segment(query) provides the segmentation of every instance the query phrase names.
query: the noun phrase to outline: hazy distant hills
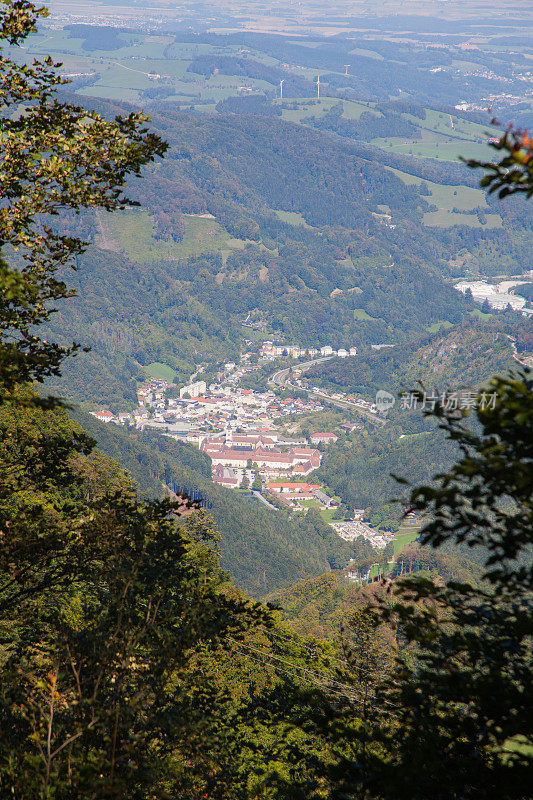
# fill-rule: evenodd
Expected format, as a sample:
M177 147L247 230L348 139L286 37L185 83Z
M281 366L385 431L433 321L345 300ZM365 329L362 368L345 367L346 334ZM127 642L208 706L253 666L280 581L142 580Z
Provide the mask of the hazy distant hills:
M199 360L217 361L234 356L241 334L240 321L249 314L264 322L264 330L307 345L388 342L403 341L442 321L455 324L466 318L473 306L451 287L452 278L464 269L449 257L458 251L487 252L498 267L498 254L506 245L518 264L525 240L513 239L513 218L504 230L479 227L434 228L423 224L432 206L431 188L444 168L417 162L417 171L429 179L407 184L375 154L363 156L359 145L279 118L237 114L213 115L186 114L164 106L153 115L153 125L170 144L168 156L131 185L131 194L141 202L141 210L94 218L87 215L76 223L95 244L79 261L79 272L68 280L78 289L78 298L53 321L51 329L64 338L75 338L92 347L90 356L79 355L55 387L80 401L126 403L133 399L134 382L152 362L164 363L185 377ZM121 106L93 100L93 106L114 115ZM457 165L449 165L454 178Z
M474 304L453 290L454 279L466 275L517 274L531 260L531 210L517 199L502 205L478 188L478 176L458 161L458 156L487 157L488 118L479 99L498 88L508 95L522 91L527 60L517 52L505 51L487 34L487 47L464 50L461 29L467 40L478 23L469 16L449 23L420 15L343 19L346 25L370 25L363 35L322 36L320 14L311 14L314 33L302 31L298 37L248 32L209 33L193 8L188 29L166 25L150 31L85 24L47 31L29 39L27 56L50 52L61 61L78 94L70 97L111 117L140 107L149 110L154 128L171 144L166 159L145 170L142 179L130 181L130 193L142 204L138 211L65 218L64 227L91 240L91 249L79 260L77 276L68 275L79 296L51 322L50 333L64 340L77 339L92 349L71 362L54 388L74 399L119 407L133 403L136 384L156 364L186 380L200 360L212 365L235 357L245 334L241 321L251 317L266 338L278 336L305 346L389 343L404 343L443 323L456 325L469 319ZM408 42L393 33L404 23L414 33ZM432 28L446 34L441 47L433 47ZM454 108L458 100L475 111ZM514 104L517 115L528 110Z

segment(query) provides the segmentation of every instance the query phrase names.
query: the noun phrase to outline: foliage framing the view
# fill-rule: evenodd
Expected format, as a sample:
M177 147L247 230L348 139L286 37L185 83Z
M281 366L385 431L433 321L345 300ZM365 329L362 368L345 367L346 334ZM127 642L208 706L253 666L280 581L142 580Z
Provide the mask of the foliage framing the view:
M529 199L533 194L533 141L527 131L514 131L511 125L499 140L489 142L496 151L503 151L505 156L498 162L482 162L475 160L467 160L466 163L473 168L482 168L486 173L480 184L483 188L487 188L490 194L496 192L501 199L513 194L522 193Z
M96 113L57 100L56 88L67 82L56 72L60 66L49 57L32 65L20 64L0 53L2 84L0 92L0 192L3 199L0 209L0 248L20 251L23 267L15 271L2 262L0 272L3 311L0 326L2 341L0 353L3 393L22 381L39 380L58 372L59 363L70 350L40 339L33 329L50 316L51 302L70 296L67 285L56 277L57 270L86 247L83 241L54 231L53 220L63 210L99 207L110 211L133 204L123 193L127 174L140 175L140 168L165 152L166 144L146 128L147 117L137 112L110 122ZM11 45L19 45L35 27L37 19L48 12L29 3L18 0L4 5L1 21L1 39Z

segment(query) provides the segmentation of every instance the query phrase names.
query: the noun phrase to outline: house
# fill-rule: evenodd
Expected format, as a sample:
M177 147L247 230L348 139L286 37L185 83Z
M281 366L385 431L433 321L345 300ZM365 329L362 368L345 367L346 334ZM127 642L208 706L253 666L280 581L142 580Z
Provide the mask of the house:
M324 506L327 507L330 505L330 497L323 492L319 489L315 489L313 492L313 495L316 500Z
M230 488L237 488L240 482L239 477L232 469L219 465L218 465L212 469L212 476L213 482Z
M294 465L293 472L296 475L300 475L303 477L307 476L317 468L311 461L307 461L302 463Z
M285 482L269 482L268 489L274 493L290 498L297 502L304 500L316 500L323 506L328 507L332 500L321 490L319 485L302 482Z
M339 358L344 358L348 357L349 354L347 350L343 348L342 348L340 349L339 349L337 354Z
M350 347L349 350L349 355L352 356L356 356L357 354L357 348L355 347Z
M240 450L275 449L276 443L275 439L265 436L232 434L231 431L226 437L226 443L232 446L233 449Z
M106 410L95 412L89 412L94 416L101 421L107 423L114 421L115 419L114 415L110 411Z
M320 352L321 356L331 356L333 353L333 349L329 346L325 346L321 348Z
M338 438L334 433L328 432L319 432L311 435L311 442L314 444L322 443L329 444L336 442Z
M237 449L231 445L215 443L206 438L200 445L200 449L210 457L213 466L220 465L243 469L249 461L269 472L283 470L288 471L293 469L297 464L310 462L312 467L316 469L320 464L320 455L318 451L306 448L295 448L287 453L281 453L274 448L268 449L260 446L244 449Z
M268 489L276 493L305 494L309 494L312 486L304 482L270 482L268 485Z

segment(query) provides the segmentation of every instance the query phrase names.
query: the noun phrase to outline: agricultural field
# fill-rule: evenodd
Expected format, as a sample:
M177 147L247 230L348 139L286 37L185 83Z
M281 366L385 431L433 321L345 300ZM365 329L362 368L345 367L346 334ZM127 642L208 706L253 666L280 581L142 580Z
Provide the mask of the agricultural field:
M452 323L446 320L444 321L436 322L431 325L427 328L428 332L432 333L436 333L441 330L445 330L449 328L453 327Z
M353 315L354 319L366 321L373 321L377 318L372 317L363 309L357 308L353 310Z
M490 123L488 116L486 125L471 122L447 113L426 109L424 120L407 113L401 115L420 130L420 138L406 139L393 137L372 139L372 144L399 153L410 155L416 158L430 158L447 161L457 161L461 158L487 159L491 152L487 142L488 138L497 134L496 130Z
M496 134L496 129L491 125L487 114L487 125L481 125L444 112L440 112L430 109L426 109L426 115L424 120L409 114L404 114L405 118L421 128L430 131L441 134L483 143L487 138Z
M272 89L272 85L264 81L241 76L214 75L209 77L188 71L192 59L198 55L222 52L220 48L208 45L184 43L174 44L172 36L154 36L123 32L117 35L117 43L123 42L123 46L102 50L89 50L84 47L84 39L70 36L68 30L55 30L48 33L32 36L26 49L29 54L39 57L47 53L60 54L64 68L64 74L71 75L76 91L83 95L139 103L145 102L145 92L154 89L168 89L173 90L167 99L182 103L189 101L201 111L213 113L215 104L221 100L238 94L239 87L245 82L259 92ZM234 54L238 48L229 46L223 49L224 54ZM262 61L277 64L276 60L260 57ZM75 86L80 76L84 78L82 86ZM88 73L94 73L93 81Z
M408 155L418 158L429 158L444 161L460 161L461 157L471 159L489 160L491 152L487 144L478 141L456 138L433 132L424 128L421 131L421 138L409 140L400 138L380 138L372 139L370 143L387 151Z

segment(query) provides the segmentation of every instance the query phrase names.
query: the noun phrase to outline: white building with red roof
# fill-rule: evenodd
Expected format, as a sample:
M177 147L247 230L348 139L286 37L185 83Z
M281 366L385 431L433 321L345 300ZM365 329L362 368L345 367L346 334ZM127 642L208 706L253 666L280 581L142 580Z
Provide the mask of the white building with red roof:
M338 438L334 433L330 432L318 432L311 435L311 442L314 444L325 443L327 444L336 442Z

